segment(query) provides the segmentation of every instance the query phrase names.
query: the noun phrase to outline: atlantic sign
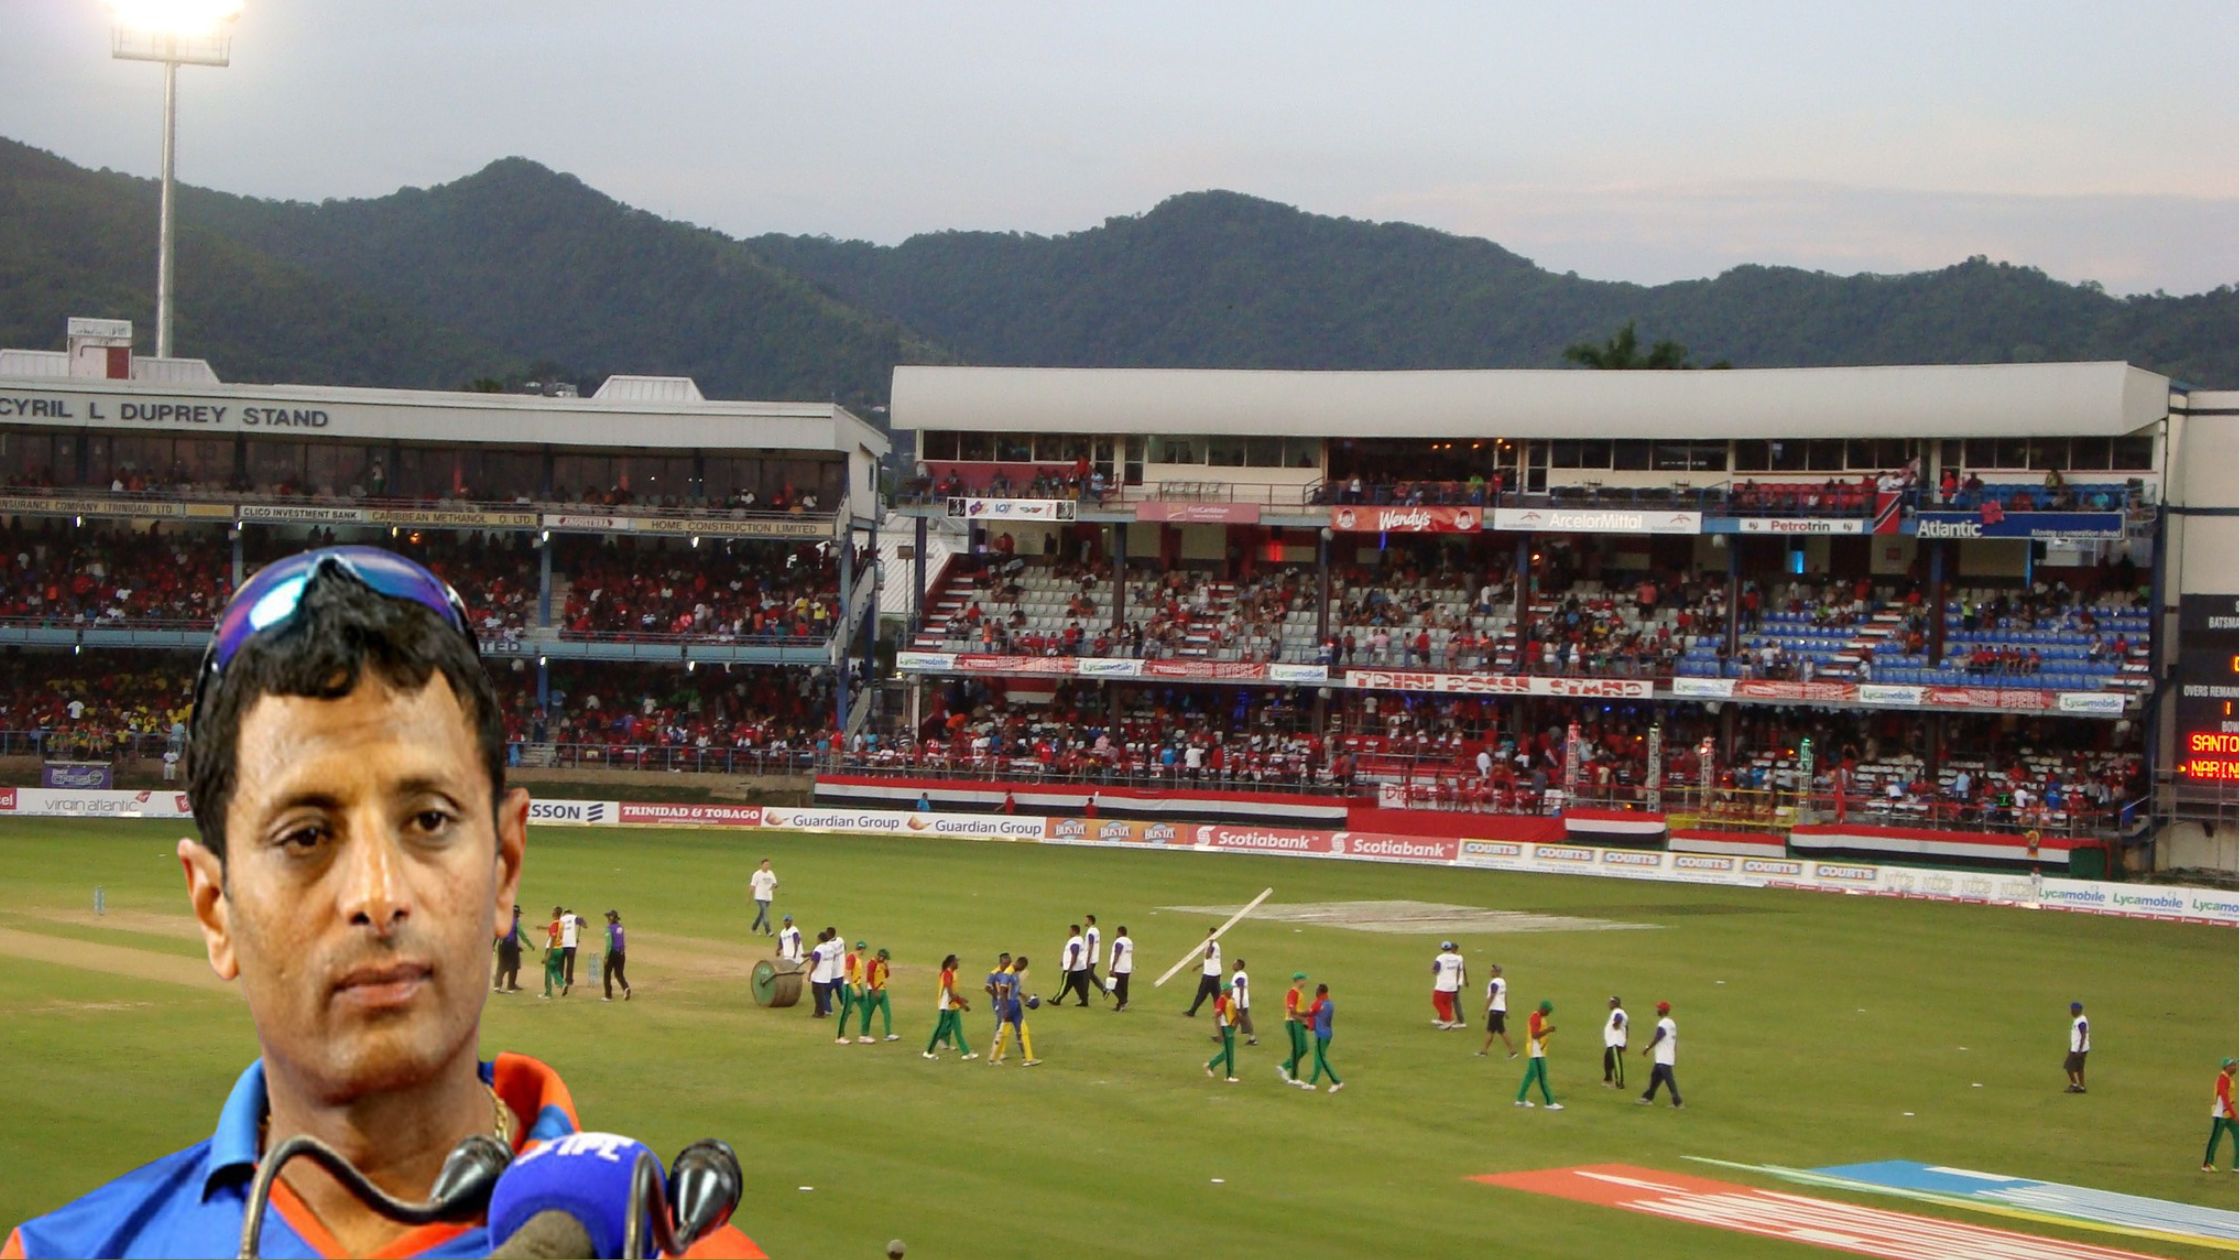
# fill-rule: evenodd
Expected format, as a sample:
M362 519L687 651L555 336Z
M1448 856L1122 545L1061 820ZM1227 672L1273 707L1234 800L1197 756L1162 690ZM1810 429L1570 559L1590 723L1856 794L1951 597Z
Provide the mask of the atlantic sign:
M1987 523L1979 513L1963 511L1926 511L1916 514L1913 532L1921 539L2103 539L2123 537L2126 519L2121 512L2017 512Z

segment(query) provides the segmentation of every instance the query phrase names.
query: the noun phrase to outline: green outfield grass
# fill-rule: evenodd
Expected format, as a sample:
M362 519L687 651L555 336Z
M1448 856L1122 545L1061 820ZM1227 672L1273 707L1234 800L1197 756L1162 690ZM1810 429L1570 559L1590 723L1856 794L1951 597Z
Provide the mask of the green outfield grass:
M979 843L547 828L531 834L523 903L625 914L637 1000L603 1005L586 973L571 998L492 997L483 1042L546 1059L570 1083L586 1126L640 1135L665 1155L703 1134L732 1140L749 1176L740 1224L776 1257L874 1257L898 1235L920 1256L1796 1256L1796 1246L1468 1182L1472 1174L1616 1161L1792 1189L1684 1157L1806 1166L1908 1158L2229 1208L2235 1178L2196 1172L2217 1059L2233 1051L2240 972L2231 930L1863 898L1347 863ZM257 1050L239 995L204 982L169 833L151 823L0 821L0 1106L8 1117L0 1216L13 1221L51 1208L121 1171L208 1135L228 1085ZM1512 1109L1521 1063L1473 1056L1482 1034L1430 1028L1429 966L1438 938L1247 920L1223 944L1251 961L1262 1045L1240 1048L1242 1085L1207 1080L1208 1019L1184 1020L1195 968L1156 991L1149 983L1219 920L1160 907L1241 903L1272 884L1277 902L1411 900L1576 916L1655 929L1460 935L1475 981L1497 960L1512 979L1513 1025L1542 997L1557 1004L1552 1080L1565 1113ZM1131 929L1141 951L1135 1011L1043 1009L1029 1020L1044 1065L1031 1070L919 1058L931 1026L933 964L958 952L973 995L998 948L1035 956L1038 992L1055 992L1058 948L1083 911ZM767 945L748 935L747 872L766 855L783 879L778 909L894 952L899 1042L835 1047L829 1024L751 1005L746 974ZM1609 994L1623 995L1644 1046L1657 999L1673 1001L1683 1036L1681 1113L1599 1088L1600 1017ZM1348 1088L1314 1096L1279 1084L1281 992L1294 969L1331 984L1341 1009L1332 1057ZM2068 1001L2094 1017L2091 1095L2061 1093ZM2018 1228L2159 1254L2216 1254L2039 1225ZM967 1027L983 1043L991 1021L977 1001Z

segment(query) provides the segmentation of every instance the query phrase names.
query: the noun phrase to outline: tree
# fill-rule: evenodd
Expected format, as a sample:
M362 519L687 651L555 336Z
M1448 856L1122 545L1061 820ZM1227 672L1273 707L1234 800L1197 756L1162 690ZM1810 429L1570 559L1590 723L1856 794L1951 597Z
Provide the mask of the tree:
M1586 367L1603 370L1678 370L1692 367L1686 360L1686 347L1668 339L1655 342L1645 357L1639 354L1635 322L1630 320L1607 342L1599 345L1592 343L1576 343L1563 350L1564 360Z

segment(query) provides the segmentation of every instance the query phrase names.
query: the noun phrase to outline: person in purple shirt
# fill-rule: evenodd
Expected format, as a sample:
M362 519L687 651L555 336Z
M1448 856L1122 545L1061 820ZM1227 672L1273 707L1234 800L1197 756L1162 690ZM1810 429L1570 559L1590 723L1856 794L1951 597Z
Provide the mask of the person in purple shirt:
M625 932L617 910L609 909L606 913L607 948L603 966L604 1001L612 1001L615 984L620 983L625 1001L631 998L631 988L625 975L626 949Z

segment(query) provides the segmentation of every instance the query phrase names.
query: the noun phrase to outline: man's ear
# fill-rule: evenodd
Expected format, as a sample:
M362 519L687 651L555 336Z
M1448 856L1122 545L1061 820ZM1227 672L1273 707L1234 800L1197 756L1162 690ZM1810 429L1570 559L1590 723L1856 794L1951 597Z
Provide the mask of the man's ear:
M525 853L530 796L526 789L516 787L508 791L499 803L496 812L496 874L493 910L493 938L503 935L510 930Z
M226 894L223 860L195 839L182 837L177 843L176 851L184 872L191 909L204 938L207 958L214 972L223 980L233 981L239 973L230 924L230 903Z

